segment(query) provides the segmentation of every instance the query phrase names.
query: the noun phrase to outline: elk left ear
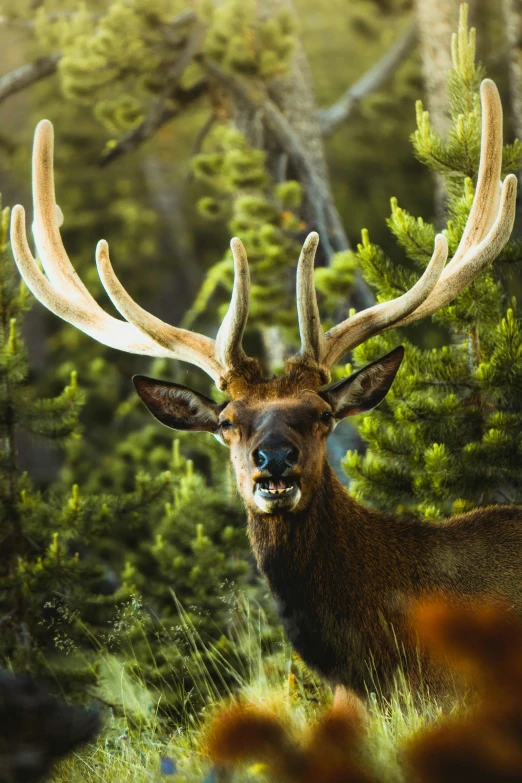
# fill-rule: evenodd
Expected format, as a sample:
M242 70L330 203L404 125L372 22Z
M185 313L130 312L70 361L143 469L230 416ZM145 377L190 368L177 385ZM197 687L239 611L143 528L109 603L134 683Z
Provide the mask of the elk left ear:
M390 388L404 356L404 346L399 346L383 357L370 364L322 392L319 393L331 406L336 419L342 418L371 410L383 400Z
M203 395L188 388L174 383L152 379L141 375L133 376L133 382L137 392L153 416L163 424L173 429L184 431L205 431L213 433L217 430L219 414L227 403L217 403Z

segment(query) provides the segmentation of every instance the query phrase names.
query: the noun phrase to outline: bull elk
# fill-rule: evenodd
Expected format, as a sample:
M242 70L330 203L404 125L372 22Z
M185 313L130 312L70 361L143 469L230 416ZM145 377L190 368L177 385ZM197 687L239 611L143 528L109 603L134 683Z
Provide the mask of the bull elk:
M496 85L488 79L481 84L482 132L479 174L471 211L457 251L447 264L448 246L444 234L437 235L431 260L419 281L403 295L353 315L324 333L321 327L313 280L314 255L320 238L311 232L304 243L297 268L297 305L301 344L298 354L287 361L282 377L267 377L258 361L246 355L241 344L249 309L249 271L245 251L239 239L231 240L235 277L230 306L214 339L169 325L141 308L127 293L113 271L106 241L99 241L96 251L97 270L107 293L124 320L116 319L101 309L76 274L61 241L53 178L53 128L45 119L36 128L33 158L34 239L44 272L39 269L27 242L23 207L15 206L12 216L12 248L20 272L32 294L52 312L107 346L137 354L181 360L201 367L230 399L219 403L181 385L137 375L133 385L150 411L161 423L173 429L211 432L229 448L238 488L247 510L249 535L258 565L269 583L290 640L303 659L337 689L335 698L344 699L351 689L364 698L372 671L384 696L388 694L398 665L415 688L421 676L432 692L443 693L444 677L427 662L420 676L415 639L408 622L408 603L423 594L455 594L459 600L487 597L507 601L517 613L522 613L522 508L498 506L456 516L441 524L403 518L362 507L343 487L327 461L326 439L341 419L373 408L384 399L402 362L402 346L339 382L328 386L331 368L348 352L372 336L430 315L453 300L499 253L510 236L514 221L517 179L513 174L500 183L502 151L502 109Z

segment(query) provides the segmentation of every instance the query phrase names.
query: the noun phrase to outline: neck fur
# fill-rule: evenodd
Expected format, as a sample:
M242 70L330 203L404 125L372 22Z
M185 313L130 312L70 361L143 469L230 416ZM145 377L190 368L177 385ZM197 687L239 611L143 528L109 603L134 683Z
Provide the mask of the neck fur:
M320 482L309 506L296 512L287 512L271 515L263 514L250 510L248 514L249 532L253 549L260 569L264 572L267 558L272 559L275 549L282 555L286 552L294 564L304 567L312 560L316 559L320 551L324 549L333 552L349 539L354 554L363 547L368 534L368 519L372 512L357 503L349 494L338 479L330 465L326 461Z

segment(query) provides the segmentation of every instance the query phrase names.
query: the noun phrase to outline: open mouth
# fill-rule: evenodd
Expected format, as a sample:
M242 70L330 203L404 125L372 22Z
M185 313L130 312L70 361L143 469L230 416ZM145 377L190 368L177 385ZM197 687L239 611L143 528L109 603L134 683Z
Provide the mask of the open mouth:
M256 491L265 497L271 497L269 498L288 496L295 492L298 487L296 478L292 477L283 477L279 478L263 478L256 482Z

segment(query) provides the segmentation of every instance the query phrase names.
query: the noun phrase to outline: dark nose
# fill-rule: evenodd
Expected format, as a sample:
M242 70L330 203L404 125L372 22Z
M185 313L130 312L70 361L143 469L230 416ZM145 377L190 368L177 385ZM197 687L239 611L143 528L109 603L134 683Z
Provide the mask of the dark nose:
M253 451L253 459L255 464L259 469L268 471L273 476L282 476L287 469L296 465L299 457L298 449L292 445L285 446L277 448L268 448L261 446Z

